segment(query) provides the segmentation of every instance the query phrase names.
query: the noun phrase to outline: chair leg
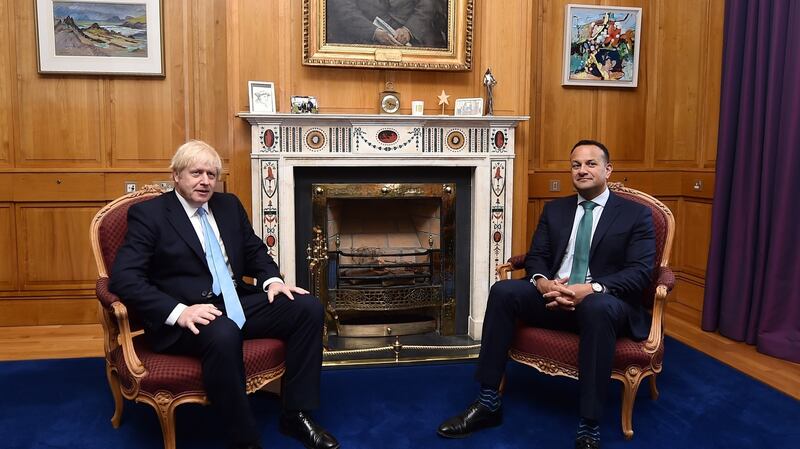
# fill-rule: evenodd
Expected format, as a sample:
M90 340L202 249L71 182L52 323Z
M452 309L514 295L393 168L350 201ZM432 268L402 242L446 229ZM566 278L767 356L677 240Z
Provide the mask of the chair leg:
M625 439L629 440L633 438L632 417L633 406L641 380L641 374L634 377L630 377L626 376L624 380L622 380L623 385L622 394L621 419L622 429Z
M659 392L656 383L656 376L654 373L650 378L650 389L651 399L654 400L658 399L659 395Z
M174 414L175 404L172 396L164 393L156 393L155 402L146 401L155 408L159 419L162 430L164 449L176 449L175 424Z
M106 374L110 389L114 400L115 406L114 414L111 419L112 425L115 429L119 427L121 423L121 418L123 410L124 401L122 396L120 383L116 373L111 368L107 363L106 368Z

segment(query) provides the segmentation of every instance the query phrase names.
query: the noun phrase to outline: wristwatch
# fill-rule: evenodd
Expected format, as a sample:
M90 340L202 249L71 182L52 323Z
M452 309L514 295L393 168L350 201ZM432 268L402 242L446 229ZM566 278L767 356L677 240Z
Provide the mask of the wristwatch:
M594 282L590 284L594 293L603 293L605 289L602 284L595 282Z

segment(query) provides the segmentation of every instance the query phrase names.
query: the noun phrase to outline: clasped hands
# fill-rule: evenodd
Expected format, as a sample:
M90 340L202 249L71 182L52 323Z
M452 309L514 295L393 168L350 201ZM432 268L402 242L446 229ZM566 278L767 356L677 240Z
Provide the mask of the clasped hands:
M551 280L542 278L536 281L536 289L542 294L546 301L546 308L551 309L560 309L568 311L574 311L576 306L580 304L586 297L593 292L590 284L579 284L567 285L568 278L555 279Z
M196 304L186 307L177 319L176 323L183 328L187 328L195 335L199 334L198 324L203 325L207 325L217 317L222 315L222 311L212 304L207 303L203 304ZM267 299L271 304L277 295L281 294L285 294L290 300L294 300L293 293L308 294L309 292L302 288L285 284L281 282L272 282L267 288Z

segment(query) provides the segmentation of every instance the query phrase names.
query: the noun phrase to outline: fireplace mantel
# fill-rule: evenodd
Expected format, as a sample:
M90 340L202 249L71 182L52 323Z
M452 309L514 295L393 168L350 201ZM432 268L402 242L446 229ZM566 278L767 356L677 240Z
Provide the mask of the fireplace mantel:
M256 232L265 242L271 254L279 263L288 282L294 283L296 278L294 260L306 254L297 254L294 223L295 193L294 171L296 167L412 167L431 166L472 168L472 197L470 202L472 218L469 335L475 339L480 339L489 286L496 281L495 268L510 256L513 194L513 166L515 150L515 127L528 116L481 116L477 117L343 114L256 114L243 112L237 115L251 124L251 152L253 223Z

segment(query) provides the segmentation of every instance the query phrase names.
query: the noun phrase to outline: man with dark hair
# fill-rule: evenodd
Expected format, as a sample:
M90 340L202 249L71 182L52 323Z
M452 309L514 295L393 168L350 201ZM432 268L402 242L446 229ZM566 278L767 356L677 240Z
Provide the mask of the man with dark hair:
M502 421L501 401L498 390L502 379L517 320L532 326L570 331L579 334L579 361L580 417L575 444L576 449L599 449L599 422L611 374L616 338L626 336L639 340L645 339L649 331L649 316L638 301L651 279L656 251L654 229L650 209L613 194L606 185L613 168L608 150L601 142L581 139L573 148L570 157L572 180L577 194L551 201L545 205L525 261L526 279L497 281L491 288L483 325L481 351L475 376L481 386L479 397L464 412L445 421L437 428L440 436L458 439L480 429L500 425Z
M222 171L221 157L209 144L192 140L179 147L170 166L175 187L174 191L134 205L128 211L128 232L112 268L110 289L121 298L143 324L147 343L157 352L195 356L201 360L203 383L208 397L230 439L232 447L238 449L259 449L260 433L246 395L242 340L268 337L282 339L286 346L285 373L283 377L283 406L279 426L281 431L297 439L308 449L337 449L339 445L335 438L313 421L308 412L318 406L322 350L323 308L318 299L302 288L285 284L266 246L255 233L239 199L232 194L215 192L214 187ZM243 275L256 279L257 285L244 282Z

